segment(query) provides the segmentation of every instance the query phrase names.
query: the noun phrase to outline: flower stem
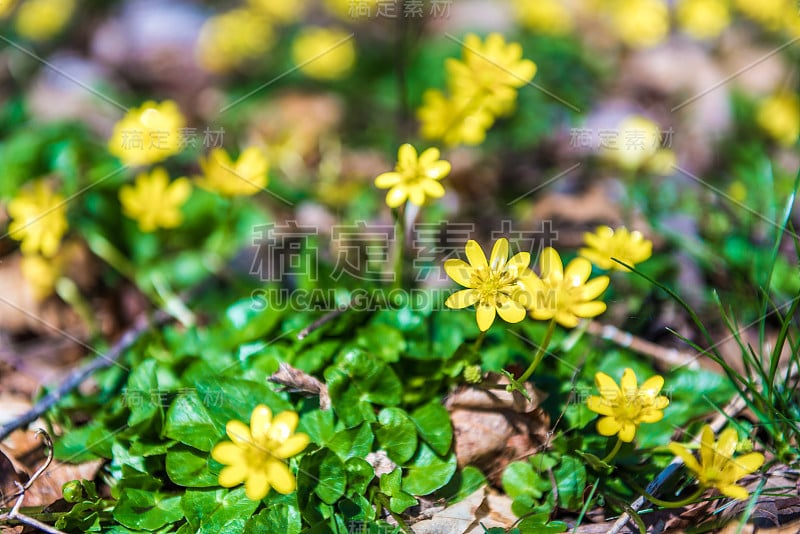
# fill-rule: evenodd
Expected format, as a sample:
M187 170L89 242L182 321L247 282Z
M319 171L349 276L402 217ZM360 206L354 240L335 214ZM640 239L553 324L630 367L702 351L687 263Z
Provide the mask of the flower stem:
M523 375L519 377L518 382L521 383L526 381L533 373L543 358L546 353L546 350L549 345L556 327L555 317L548 323L548 327L543 339L530 365Z
M663 508L680 508L693 503L708 489L704 486L700 485L696 491L686 498L678 501L667 501L656 498L645 489L641 487L630 479L631 478L620 473L622 477L634 490L638 492L646 499L654 504Z
M404 258L405 240L405 205L398 207L395 213L395 225L396 229L394 263L394 278L393 289L402 289L403 285Z
M486 336L486 331L481 331L478 337L474 343L472 349L476 352L479 350Z
M618 438L613 448L608 455L604 457L601 461L604 463L609 463L616 456L620 449L623 441Z

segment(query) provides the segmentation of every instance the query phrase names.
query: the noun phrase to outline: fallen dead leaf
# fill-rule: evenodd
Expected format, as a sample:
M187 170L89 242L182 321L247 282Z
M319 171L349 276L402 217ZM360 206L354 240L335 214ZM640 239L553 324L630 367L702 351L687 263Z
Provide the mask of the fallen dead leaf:
M495 527L509 528L517 519L511 511L511 501L507 496L495 494L484 486L461 501L434 514L431 519L418 522L411 527L415 534L483 534L486 529Z

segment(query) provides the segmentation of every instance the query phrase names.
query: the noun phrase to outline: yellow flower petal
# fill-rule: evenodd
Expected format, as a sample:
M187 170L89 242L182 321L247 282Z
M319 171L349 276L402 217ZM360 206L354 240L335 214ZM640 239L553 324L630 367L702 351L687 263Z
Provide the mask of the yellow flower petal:
M616 382L608 375L602 372L597 372L594 378L595 384L601 396L609 401L613 402L620 397L620 390Z
M737 480L743 476L754 472L762 466L765 460L764 454L753 452L732 459L730 465L734 471L730 475L733 480Z
M738 434L735 428L731 427L727 427L720 435L716 447L716 453L731 459L738 443Z
M420 185L408 186L409 200L414 205L420 206L424 205L425 201L425 193L423 188Z
M440 198L445 195L445 190L441 183L435 180L428 179L421 181L420 186L426 195L433 198Z
M245 482L245 493L248 498L254 501L259 501L266 497L270 490L270 486L268 476L266 471L258 469L250 471Z
M572 313L562 310L558 310L555 315L555 319L557 323L567 328L576 328L580 321L577 316Z
M701 442L700 449L701 465L706 466L710 466L715 453L714 446L715 448L714 435L710 425L704 425L701 432Z
M467 263L459 259L449 259L445 261L444 268L449 277L459 284L465 287L472 287L471 278L474 269Z
M638 420L645 423L654 423L659 421L663 419L663 412L660 410L651 409L647 410L643 410L640 414Z
M464 248L469 262L472 267L476 269L484 268L488 268L488 263L485 255L480 246L475 240L469 240Z
M232 465L226 467L221 470L219 476L219 484L224 487L229 488L240 484L244 482L249 472L246 464L243 462Z
M403 178L401 174L397 172L386 172L376 177L374 182L376 186L381 189L386 189L394 186L401 182Z
M476 303L479 299L479 295L474 289L464 289L456 292L450 295L445 302L446 306L452 309L461 309Z
M598 433L604 436L613 436L617 434L621 430L622 426L620 422L614 417L602 417L597 423L597 429Z
M506 267L513 275L521 276L530 265L530 252L519 252L507 261Z
M425 176L434 180L440 180L446 176L451 172L451 164L447 161L441 160L430 164L426 166L424 172Z
M566 283L574 287L580 287L586 282L591 274L592 267L591 262L584 258L574 258L567 266L564 272L564 278Z
M740 500L746 500L749 498L749 494L747 490L743 487L735 484L727 484L729 485L718 486L718 488L722 494L733 499Z
M399 184L391 188L386 196L386 204L391 208L395 208L400 206L407 200L409 193L405 185L403 184Z
M604 302L596 301L588 302L574 304L570 307L570 311L575 315L582 318L591 318L599 315L606 311L607 307Z
M250 425L250 429L253 439L257 442L262 441L267 435L272 423L272 413L269 407L265 405L258 405L251 414Z
M640 395L643 395L654 399L658 395L662 388L664 384L664 378L658 375L649 378L640 386L639 391Z
M309 436L304 433L295 433L274 449L273 454L276 458L285 459L296 455L303 451L307 447L310 442Z
M692 453L684 445L674 442L668 443L668 448L673 454L682 459L687 468L694 472L695 474L699 474L701 471L700 465Z
M600 396L590 396L587 400L587 407L592 411L600 415L609 416L613 415L614 411L612 407Z
M608 276L600 276L589 281L581 287L576 289L574 293L575 298L585 301L589 301L597 299L606 289L608 287L610 280Z
M411 170L417 167L418 161L416 148L412 145L407 143L401 146L398 151L398 170Z
M634 424L629 421L624 421L622 425L621 429L618 435L619 438L622 442L629 443L633 441L635 436L636 428L637 428Z
M494 271L498 271L503 269L508 259L508 241L504 238L500 238L494 244L489 261L490 269Z
M502 319L510 323L517 323L523 320L526 315L526 309L519 303L509 298L498 299L497 311Z
M253 441L249 427L240 421L236 420L230 420L226 426L226 433L232 442L237 445L248 445L253 443Z
M478 304L476 312L476 319L480 330L485 331L489 329L494 321L496 313L496 308L489 304Z
M216 445L212 450L211 455L213 459L222 464L229 465L234 465L243 464L245 461L243 450L232 442L223 442Z
M438 148L432 147L422 152L419 156L418 161L418 165L421 167L428 167L435 164L439 160L440 152Z
M273 426L282 426L288 429L288 433L293 433L297 426L299 421L299 417L297 413L293 411L283 411L276 416L273 421Z
M622 394L630 398L635 398L638 391L638 387L636 375L632 369L626 368L620 381L620 389L622 392Z
M546 283L556 284L561 282L564 279L563 266L560 256L556 250L551 247L547 247L542 252L540 259L540 268L541 278L546 281Z
M267 478L270 484L278 492L282 494L289 494L295 491L296 487L296 479L284 462L276 461L271 461L266 464L266 472ZM323 479L319 484L326 484Z

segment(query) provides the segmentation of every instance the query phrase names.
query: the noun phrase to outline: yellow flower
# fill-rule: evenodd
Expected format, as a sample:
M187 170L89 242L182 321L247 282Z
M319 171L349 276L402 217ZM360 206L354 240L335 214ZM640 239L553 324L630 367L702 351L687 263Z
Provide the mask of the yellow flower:
M538 33L549 35L563 35L569 33L573 26L572 16L568 7L558 0L514 0L514 7L521 24L525 27Z
M603 417L597 422L597 431L604 436L617 436L621 442L632 442L640 424L660 421L663 417L663 409L670 403L666 396L659 395L664 383L663 377L657 375L648 379L639 388L637 379L632 369L625 368L619 387L610 376L601 372L595 373L595 384L601 396L590 396L587 400L587 407Z
M730 23L730 9L726 0L680 0L676 7L676 15L678 23L682 30L696 39L707 39L717 37Z
M601 269L610 270L616 269L625 271L629 269L612 260L615 258L631 266L641 263L652 256L652 242L648 240L638 231L631 232L623 226L615 230L607 226L599 226L594 233L584 233L584 240L587 247L579 249L579 255L585 258Z
M444 266L447 273L454 281L468 289L458 291L448 297L445 303L449 308L460 309L475 304L477 324L481 331L487 331L494 321L497 312L504 321L515 323L522 321L526 316L525 304L531 299L528 289L522 282L522 278L529 272L530 254L526 252L521 252L508 259L508 241L502 237L494 245L489 262L477 242L468 240L465 249L469 263L459 259L447 259Z
M254 9L239 8L210 17L201 29L196 48L197 61L205 70L222 73L229 71L250 60L263 56L273 43L274 31L267 17L261 11ZM283 5L285 2L269 2L270 4Z
M669 29L669 13L666 4L661 0L616 0L611 7L612 26L616 34L622 42L629 46L637 48L650 47L659 43L667 36Z
M548 320L553 319L564 327L573 328L578 324L580 318L592 318L606 311L606 303L596 300L608 286L610 279L605 275L588 281L592 268L591 263L583 258L574 258L564 270L562 261L557 251L550 246L542 251L539 264L541 277L529 270L523 281L531 292L531 298L527 304L532 318L539 320Z
M283 0L279 1L271 0L247 0L251 7L278 22L285 24L295 22L300 19L307 6L305 0Z
M31 186L25 188L8 204L8 212L12 221L9 226L9 234L12 238L21 242L21 249L24 254L31 255L39 253L43 256L49 258L54 256L60 247L61 239L68 228L66 202L63 196L56 193L43 181L38 181Z
M796 18L797 14L796 8L792 4L791 0L735 0L736 7L745 15L753 20L757 21L769 30L777 30L781 25L786 17L787 13L790 13L791 17ZM793 13L788 10L794 9Z
M22 274L32 294L37 301L43 301L53 294L56 283L60 277L62 267L60 258L50 258L46 259L38 255L24 255L21 261L20 266Z
M71 17L75 7L75 0L27 0L20 5L16 16L15 27L18 34L30 40L39 41L46 40L56 35L64 28Z
M668 445L670 451L683 460L689 470L694 472L701 487L712 487L717 489L724 495L733 499L746 500L749 495L745 488L735 483L744 476L754 472L764 463L764 454L754 452L742 455L735 458L733 456L738 444L738 437L735 428L728 428L721 433L719 440L715 443L713 432L709 425L705 425L701 433L700 456L700 463L685 445L673 442Z
M109 152L116 156L126 165L136 166L152 164L163 160L181 151L180 140L180 131L185 125L185 119L175 102L168 100L161 103L150 101L145 102L138 108L131 109L115 126L111 137L108 143Z
M213 149L208 157L200 160L200 165L204 175L197 178L197 185L203 188L225 196L251 196L261 191L267 186L269 165L266 157L262 150L256 147L249 147L242 152L237 161L233 162L227 152L221 148Z
M0 0L0 20L8 16L14 8L18 0Z
M450 173L451 166L448 161L439 159L441 153L435 148L429 148L418 156L415 148L409 144L403 144L398 151L398 161L394 172L386 172L375 178L375 185L381 189L389 189L386 198L386 203L390 208L395 208L407 201L422 207L427 197L441 198L446 191L439 181Z
M226 426L226 432L231 441L222 442L216 445L211 452L211 458L227 466L220 471L219 482L222 487L233 487L244 482L246 495L251 500L258 501L266 497L272 487L281 494L289 494L296 490L296 479L286 464L285 460L302 452L309 443L309 437L303 433L295 433L298 421L298 413L291 411L284 411L273 418L271 410L266 405L258 405L251 414L250 427L237 420L229 421Z
M353 40L353 35L342 30L319 27L307 27L300 32L295 39L292 46L292 56L295 63L303 73L312 78L323 80L335 80L344 77L354 66L356 58L356 51Z
M171 183L165 169L158 167L149 174L143 173L138 175L134 186L123 186L118 194L125 215L137 221L141 232L152 232L160 228L174 228L179 227L183 220L181 208L191 194L191 184L187 178L180 178Z
M758 106L756 119L759 126L769 135L784 146L791 146L796 142L800 133L800 100L795 94L787 93L780 93L772 96L761 102Z
M636 170L642 167L657 154L661 143L661 130L657 124L644 117L637 115L632 115L624 118L617 127L616 135L612 138L608 144L603 146L603 158L613 162L623 169L631 171Z
M480 144L485 140L486 132L494 122L494 116L479 103L472 103L469 97L459 96L448 99L440 90L430 89L423 94L423 106L417 110L417 116L420 121L420 134L424 139L441 141L448 146L463 144L474 146Z
M352 22L378 16L378 2L381 0L324 0L324 7L333 15L346 22Z
M523 86L532 80L537 70L536 64L532 61L522 58L523 52L521 45L515 42L506 44L504 37L497 33L491 33L483 43L477 35L469 34L465 37L462 52L462 60L448 58L445 65L448 75L448 82L452 93L474 102L480 102L495 114L507 113L515 102L518 88Z

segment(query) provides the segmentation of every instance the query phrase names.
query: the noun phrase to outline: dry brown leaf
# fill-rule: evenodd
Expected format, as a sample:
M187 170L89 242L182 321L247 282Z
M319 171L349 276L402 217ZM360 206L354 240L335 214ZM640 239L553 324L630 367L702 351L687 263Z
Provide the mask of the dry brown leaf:
M104 462L101 458L80 464L65 464L54 460L45 473L40 476L30 488L26 491L25 506L47 506L62 498L62 488L65 483L74 480L93 480L96 476Z
M474 492L463 500L436 513L430 519L418 522L411 527L415 534L483 534L486 529L495 527L508 528L518 519L511 511L511 500L506 496L493 493L484 486Z

